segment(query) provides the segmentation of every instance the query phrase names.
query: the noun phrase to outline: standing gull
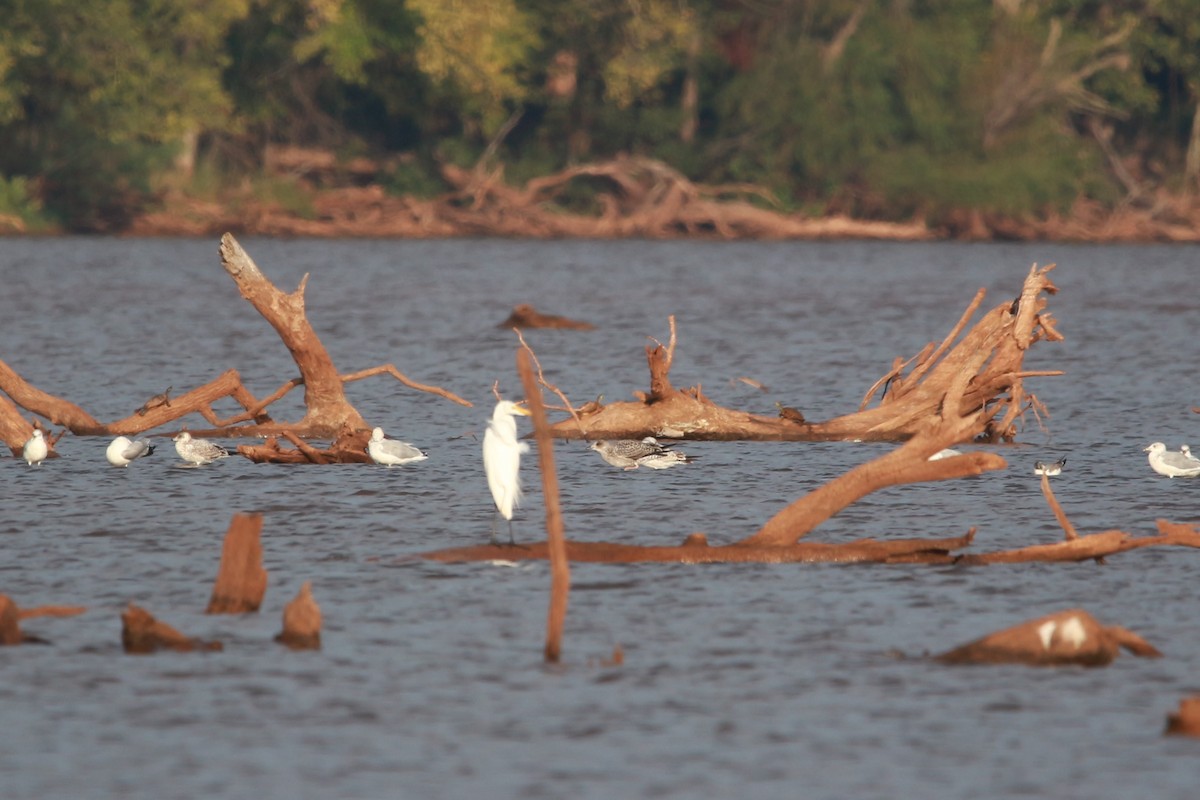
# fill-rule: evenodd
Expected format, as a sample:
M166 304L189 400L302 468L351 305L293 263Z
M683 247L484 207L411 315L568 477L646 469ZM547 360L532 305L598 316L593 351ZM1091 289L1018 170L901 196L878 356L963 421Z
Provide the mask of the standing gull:
M1158 474L1170 477L1194 477L1200 475L1200 463L1191 459L1179 452L1167 451L1166 446L1160 442L1156 442L1143 449L1148 453L1148 461L1152 469Z
M109 463L115 466L125 467L136 459L153 454L156 448L148 439L132 440L125 436L117 436L106 449L106 457Z
M1065 457L1057 461L1048 463L1040 461L1035 462L1033 473L1036 475L1055 476L1060 475L1067 460Z
M385 437L382 427L375 427L366 449L371 459L377 464L388 466L398 465L423 460L427 458L426 452L408 443Z
M229 456L228 450L207 440L193 439L189 431L181 431L174 439L176 451L184 460L196 466L204 465Z
M666 469L681 463L690 463L694 458L660 444L654 437L646 437L642 440L599 440L592 443L589 448L599 453L602 459L611 465L628 471L643 466L652 469Z
M48 447L41 429L35 429L31 438L24 444L23 451L23 457L29 466L40 466L41 462L47 458L48 452Z
M528 443L518 441L515 416L529 416L531 412L511 401L502 400L497 403L483 439L483 462L488 485L499 515L508 521L510 544L514 544L511 521L514 507L518 504L521 494L519 478L520 455L529 451ZM496 545L495 517L492 518L491 543Z

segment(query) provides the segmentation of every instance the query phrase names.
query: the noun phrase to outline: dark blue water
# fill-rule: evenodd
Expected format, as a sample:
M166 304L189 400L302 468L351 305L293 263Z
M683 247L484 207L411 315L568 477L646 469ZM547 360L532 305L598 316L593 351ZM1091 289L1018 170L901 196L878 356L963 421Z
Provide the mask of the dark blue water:
M68 436L42 469L0 458L0 590L21 605L86 604L83 617L28 620L23 627L51 644L0 649L0 798L187 798L831 798L1194 798L1198 743L1161 737L1166 714L1199 688L1200 632L1193 598L1200 552L1147 548L1095 563L985 567L783 565L575 565L562 668L541 664L548 586L547 565L427 564L408 555L486 540L493 512L478 454L494 382L516 397L515 336L496 326L518 302L596 323L595 332L528 332L548 377L575 400L623 400L648 387L644 344L668 337L667 315L679 321L674 384L697 385L719 404L770 414L778 400L820 420L850 412L891 362L943 337L981 286L989 308L1013 297L1032 263L1058 262L1051 308L1067 341L1036 346L1026 365L1067 374L1028 382L1051 416L1027 422L1003 472L953 482L893 488L870 496L810 534L813 541L959 534L977 526L976 552L1055 541L1062 536L1031 472L1033 461L1069 457L1054 490L1078 529L1153 533L1155 518L1200 522L1200 482L1155 477L1140 451L1150 442L1197 443L1195 247L839 243L733 244L614 242L338 242L246 240L242 243L279 287L292 290L306 272L309 316L343 372L391 362L415 380L444 386L477 404L467 409L381 377L349 385L350 397L369 422L430 451L429 460L405 468L269 466L232 458L202 469L181 469L168 440L152 458L118 470L103 461L107 440ZM123 417L169 385L178 394L235 367L255 394L266 395L296 374L287 352L219 266L216 241L0 240L0 357L39 388L75 401L103 421ZM722 544L747 536L788 502L889 446L846 443L684 443L697 463L663 472L614 470L578 441L556 446L566 528L572 538L672 545L695 530ZM1010 624L1074 605L1136 631L1167 654L1157 662L1124 655L1106 669L946 668L924 658ZM271 582L262 613L241 617L203 616L231 512L264 511L263 545ZM132 600L188 634L224 640L223 653L124 656L118 614ZM283 606L308 579L324 613L323 651L293 654L273 644ZM541 538L543 506L531 460L525 467L528 496L516 519L518 539ZM277 420L301 416L296 392L271 409ZM619 643L625 664L601 665Z

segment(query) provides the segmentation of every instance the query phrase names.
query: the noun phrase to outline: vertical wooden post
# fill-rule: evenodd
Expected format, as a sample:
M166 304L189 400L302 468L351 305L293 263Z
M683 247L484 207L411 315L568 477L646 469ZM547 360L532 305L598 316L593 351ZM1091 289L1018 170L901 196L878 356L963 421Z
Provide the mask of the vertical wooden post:
M283 629L274 639L292 649L320 649L320 630L322 622L321 611L311 594L311 582L305 581L295 598L286 605L283 614Z
M1041 484L1042 490L1056 518L1064 531L1067 542L1078 538L1076 530L1057 501L1050 487L1049 477L1043 474L1041 477Z
M257 611L263 599L269 577L262 565L262 549L260 537L263 522L262 513L235 513L225 538L219 570L206 613L241 613Z
M19 612L17 606L8 596L0 594L0 645L19 645L22 641L22 634L19 623Z
M547 663L558 663L560 659L562 632L567 609L570 583L570 571L566 551L553 450L553 438L548 426L540 388L534 375L528 351L520 348L517 352L517 366L528 404L538 447L539 469L541 475L546 513L547 544L551 571L551 587L544 658Z

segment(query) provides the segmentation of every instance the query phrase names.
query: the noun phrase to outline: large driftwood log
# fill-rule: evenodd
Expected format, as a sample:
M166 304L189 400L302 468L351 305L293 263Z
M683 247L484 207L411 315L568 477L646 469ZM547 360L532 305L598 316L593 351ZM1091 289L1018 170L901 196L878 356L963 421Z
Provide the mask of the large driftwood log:
M293 293L280 292L266 277L233 236L227 233L221 238L220 253L223 267L236 283L242 296L270 323L292 355L301 376L288 380L269 397L259 400L245 386L236 370L228 370L213 381L172 398L168 391L148 401L124 419L104 424L75 404L32 386L7 364L0 360L0 439L16 454L33 431L32 425L20 416L20 407L80 435L136 435L198 412L215 429L206 431L192 431L193 435L252 436L277 435L310 438L347 438L323 452L321 463L366 460L361 452L370 428L346 397L343 384L379 375L389 375L414 390L432 393L468 407L473 404L442 388L414 382L389 363L347 374L340 374L307 318L304 301L307 274ZM275 422L266 412L266 408L297 387L304 386L306 414L299 422ZM277 447L273 451L251 448L244 454L257 460L313 463L315 459ZM213 403L230 397L244 410L228 418L220 418L213 410Z
M824 422L799 422L786 416L768 417L717 406L696 387L684 390L673 388L669 376L675 349L674 319L670 319L671 337L668 345L646 346L651 390L638 402L613 402L588 414L557 422L552 429L557 437L598 439L657 437L717 440L771 440L810 441L851 439L901 441L923 428L929 418L940 414L940 405L952 382L964 383L959 415L967 418L987 407L993 413L984 430L964 432L967 439L979 435L991 440L1012 440L1016 421L1035 398L1024 390L1025 377L1059 375L1061 371L1024 371L1024 355L1035 341L1061 341L1043 296L1058 291L1047 275L1055 266L1033 266L1026 278L1018 299L996 306L955 343L981 304L985 293L981 289L955 326L940 344L930 343L921 353L906 361L898 358L891 370L872 385L859 411ZM883 392L876 407L865 407L880 388Z

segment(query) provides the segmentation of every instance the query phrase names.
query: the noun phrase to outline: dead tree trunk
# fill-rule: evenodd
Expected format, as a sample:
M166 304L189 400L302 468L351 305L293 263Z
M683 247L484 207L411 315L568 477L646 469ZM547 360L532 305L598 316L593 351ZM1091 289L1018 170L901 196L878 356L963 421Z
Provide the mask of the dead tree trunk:
M671 343L647 349L651 380L650 392L639 402L614 402L576 419L559 420L552 429L559 438L613 439L655 437L709 440L812 441L852 439L902 441L916 434L931 418L940 416L942 399L955 381L963 383L960 414L965 418L989 408L988 429L963 429L964 440L983 434L992 440L1013 438L1016 421L1035 398L1024 390L1024 377L1059 375L1059 371L1029 372L1023 369L1024 355L1035 341L1061 341L1043 296L1058 291L1047 277L1054 264L1040 269L1032 267L1017 300L1004 303L986 314L955 344L984 298L981 289L948 336L938 346L931 343L921 353L906 361L898 359L892 369L872 385L859 411L824 422L800 422L783 417L769 417L721 407L706 399L698 386L683 390L673 388L668 375L674 358L675 328L671 318ZM883 392L876 407L865 407L882 386Z

